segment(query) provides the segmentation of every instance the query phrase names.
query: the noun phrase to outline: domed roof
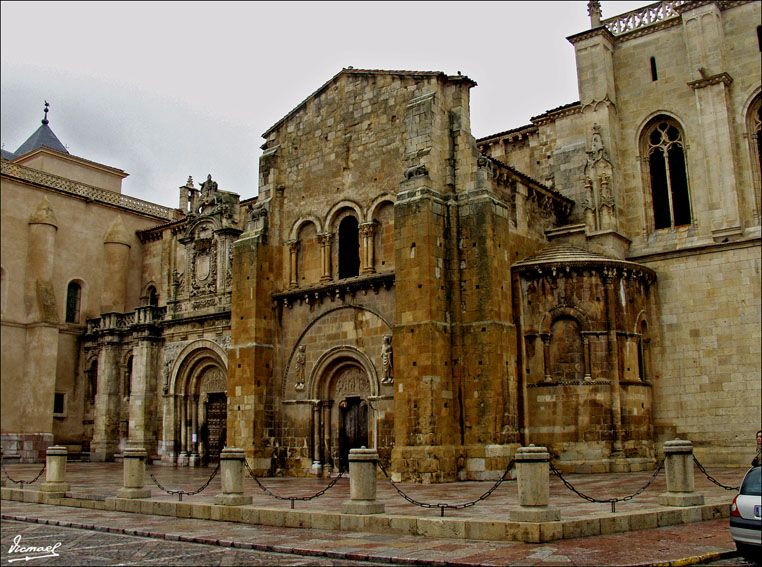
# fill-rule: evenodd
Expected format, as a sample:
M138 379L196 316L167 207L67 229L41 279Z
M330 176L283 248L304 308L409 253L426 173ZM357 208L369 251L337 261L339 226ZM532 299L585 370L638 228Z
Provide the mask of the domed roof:
M546 263L571 262L587 262L616 261L616 259L599 254L565 243L553 243L544 247L535 255L514 264L514 266L532 265Z
M545 267L551 268L564 267L601 267L606 266L618 268L626 272L638 272L644 274L649 279L655 279L655 273L649 268L640 264L599 254L565 243L551 243L543 248L535 255L513 264L512 268L519 272L528 271L535 269L541 270Z

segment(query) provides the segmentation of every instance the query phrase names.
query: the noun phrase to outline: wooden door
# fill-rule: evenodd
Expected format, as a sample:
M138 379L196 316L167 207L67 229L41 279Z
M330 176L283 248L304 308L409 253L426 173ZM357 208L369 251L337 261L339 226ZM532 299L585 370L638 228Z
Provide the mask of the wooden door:
M349 462L348 458L350 449L364 447L368 447L368 418L367 403L363 402L361 398L357 397L351 397L346 399L346 404L341 407L339 439L340 459L340 470L348 470Z
M218 461L220 453L226 442L226 431L227 403L226 393L210 393L208 397L206 417L206 428L207 436L206 443L208 460L214 462Z

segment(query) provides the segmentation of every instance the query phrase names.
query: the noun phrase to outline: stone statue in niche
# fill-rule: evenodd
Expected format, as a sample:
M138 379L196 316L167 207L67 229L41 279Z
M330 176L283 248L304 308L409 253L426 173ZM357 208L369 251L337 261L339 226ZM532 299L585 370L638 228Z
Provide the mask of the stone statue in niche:
M303 391L305 387L304 373L306 358L306 345L300 345L297 350L295 358L295 368L296 376L295 391Z
M387 334L383 338L384 342L382 348L381 354L382 370L383 373L382 384L393 384L393 361L392 340L392 336Z

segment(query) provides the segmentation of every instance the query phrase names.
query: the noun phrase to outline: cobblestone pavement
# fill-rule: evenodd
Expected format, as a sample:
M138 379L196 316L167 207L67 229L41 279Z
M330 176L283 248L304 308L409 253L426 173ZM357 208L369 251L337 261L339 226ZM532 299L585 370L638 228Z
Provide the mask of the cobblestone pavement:
M258 565L275 566L300 565L331 566L382 565L386 564L319 557L306 557L297 555L179 541L132 536L89 530L11 521L3 521L1 525L2 565L22 564L41 565L159 565L212 566ZM61 544L55 551L56 557L39 558L47 552L28 553L17 547L12 551L15 537L20 547L47 547Z
M66 480L71 486L70 495L100 498L112 496L122 487L123 473L122 463L85 463L71 462L67 464ZM564 475L580 492L601 500L631 495L648 482L654 471L623 474L572 474ZM151 490L151 499L177 502L178 496L164 493L151 480L149 472L167 489L196 490L208 480L214 469L205 467L198 468L165 466L155 464L147 467L145 486ZM398 484L410 497L421 502L459 504L475 500L493 486L495 482L469 481L456 483L428 484ZM516 481L503 483L489 498L472 507L444 511L447 517L472 518L508 518L510 509L518 505ZM561 508L563 519L579 518L612 511L609 503L590 503L568 490L557 477L550 475L550 504ZM413 515L419 517L439 517L440 509L426 509L411 504L399 496L388 481L379 478L377 500L384 503L386 513L392 515ZM290 478L261 478L261 483L279 496L309 496L326 487L331 479ZM334 487L319 498L308 502L295 501L296 510L331 511L340 510L341 503L349 498L349 479L341 478ZM634 499L616 504L616 512L639 511L658 506L657 496L666 490L665 474L662 470L648 489ZM253 506L288 509L291 502L277 500L262 491L252 479L247 477L244 486L245 492L253 498ZM721 498L730 503L734 494L715 485L696 468L695 473L695 490L704 494L706 498ZM726 467L709 467L706 471L724 485L737 486L743 478L746 469ZM41 464L13 464L4 465L11 477L18 480L32 480L42 468ZM183 497L183 502L210 503L221 491L219 473L204 491L197 495ZM44 473L33 489L46 479ZM16 486L8 481L6 486Z
M140 548L155 550L156 555L122 557L103 555L110 549L94 547L90 552L87 542L76 538L76 562L63 562L78 565L136 564L144 559L167 565L232 565L224 554L215 554L222 548L243 549L250 546L256 552L282 552L303 555L299 563L280 563L310 565L336 565L351 561L421 565L483 566L496 565L644 565L661 564L684 565L720 559L733 555L735 546L729 534L728 520L724 519L610 535L556 541L543 544L426 538L422 537L270 527L203 520L180 519L136 514L2 501L2 556L4 564L8 563L7 553L13 538L24 530L41 528L58 529L76 527L130 537L144 542ZM214 544L205 553L184 544ZM175 542L178 546L165 548L155 542ZM95 538L99 546L108 540ZM280 560L291 560L284 556L273 556ZM252 564L256 564L257 557L252 556Z

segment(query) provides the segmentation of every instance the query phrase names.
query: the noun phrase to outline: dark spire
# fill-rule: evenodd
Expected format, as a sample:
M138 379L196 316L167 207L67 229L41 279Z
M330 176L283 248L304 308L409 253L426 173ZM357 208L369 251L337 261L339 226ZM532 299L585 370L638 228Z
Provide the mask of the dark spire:
M49 103L45 100L44 113L44 117L41 122L42 124L14 153L15 157L19 157L41 147L46 147L65 154L70 154L66 148L55 135L48 125L49 123L48 117L49 107Z

